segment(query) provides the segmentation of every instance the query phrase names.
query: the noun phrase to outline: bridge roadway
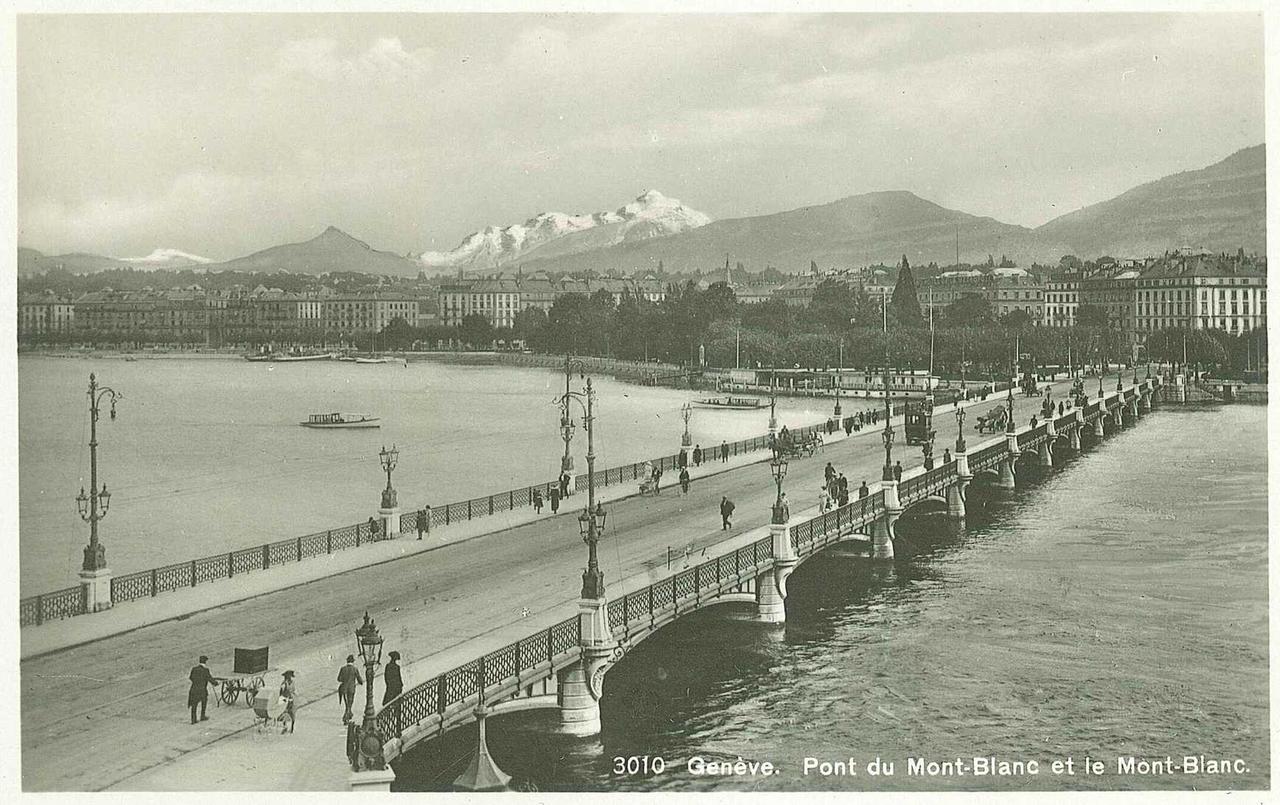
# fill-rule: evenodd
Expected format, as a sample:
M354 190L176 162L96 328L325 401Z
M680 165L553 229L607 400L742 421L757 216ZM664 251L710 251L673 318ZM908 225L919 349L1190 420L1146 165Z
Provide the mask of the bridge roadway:
M376 617L389 649L402 652L407 688L430 675L412 665L514 624L533 628L551 612L576 602L585 554L575 516L581 493L566 513L468 541L151 626L21 663L22 769L24 789L33 791L122 789L205 790L335 789L343 786L341 712L333 693L336 670L354 647L352 632L366 608ZM613 502L600 558L607 584L664 564L667 547L705 546L766 524L775 491L767 468L756 464L696 480L687 498L671 487L658 496ZM253 716L242 704L210 708L210 720L194 727L187 722L185 676L198 654L209 654L214 675L228 674L233 647L270 646L273 660L266 684L278 686L280 669L293 668L299 673L299 735L265 743L249 729ZM884 454L877 427L826 447L824 453L792 462L785 484L795 512L815 507L825 463L830 460L855 490L862 479L877 483ZM954 443L956 424L949 408L935 417L937 456ZM921 463L919 447L904 448L899 419L894 454L907 468ZM732 532L721 531L718 504L723 494L738 504ZM1038 411L1038 399L1018 397L1014 408L1020 426ZM975 414L997 404L995 396L970 406L965 437L973 441ZM847 413L867 408L867 401L847 401ZM1064 395L1067 383L1055 384L1054 398ZM468 646L462 660L479 653Z

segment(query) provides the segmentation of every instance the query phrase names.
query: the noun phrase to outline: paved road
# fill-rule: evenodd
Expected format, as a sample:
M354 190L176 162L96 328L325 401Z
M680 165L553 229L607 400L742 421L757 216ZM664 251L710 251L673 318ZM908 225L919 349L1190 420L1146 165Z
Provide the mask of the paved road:
M332 694L332 675L354 646L351 634L365 608L375 615L390 648L400 649L406 663L577 598L585 553L574 514L569 513L379 566L369 567L30 660L21 664L23 787L28 790L99 790L245 728L248 718L244 708L211 710L211 721L189 726L185 707L186 673L198 653L210 654L215 675L229 671L233 647L270 646L275 668L300 667L301 698L308 703ZM705 545L767 522L775 486L766 465L757 464L696 481L688 497L668 488L658 497L634 498L609 505L608 530L599 550L606 581L622 579L660 561L668 546ZM884 451L876 429L827 447L824 454L791 462L786 484L794 513L815 506L826 460L845 473L853 490L864 477L873 486L879 477ZM955 439L955 420L948 409L935 418L938 457ZM734 531L722 532L717 509L722 494L737 503ZM900 425L894 454L906 468L920 463L920 448L903 448ZM1039 400L1018 397L1016 418L1021 426L1029 419ZM965 438L982 440L973 433L974 414L994 404L994 400L970 410ZM310 709L337 726L337 712L327 705ZM848 414L868 406L861 402L845 405ZM279 672L266 679L276 685Z

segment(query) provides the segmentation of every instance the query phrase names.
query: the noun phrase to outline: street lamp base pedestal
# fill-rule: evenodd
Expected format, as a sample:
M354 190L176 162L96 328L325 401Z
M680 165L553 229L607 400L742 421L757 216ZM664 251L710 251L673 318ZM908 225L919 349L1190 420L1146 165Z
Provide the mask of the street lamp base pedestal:
M108 568L103 568L96 570L83 570L79 572L80 583L84 594L85 612L90 613L101 611L112 608L111 585L112 571Z
M380 508L378 511L382 526L382 532L384 539L393 539L397 537L400 532L401 511L398 506L389 508Z
M354 772L349 772L348 781L349 790L356 792L391 792L391 784L396 778L395 772L389 766L385 769Z

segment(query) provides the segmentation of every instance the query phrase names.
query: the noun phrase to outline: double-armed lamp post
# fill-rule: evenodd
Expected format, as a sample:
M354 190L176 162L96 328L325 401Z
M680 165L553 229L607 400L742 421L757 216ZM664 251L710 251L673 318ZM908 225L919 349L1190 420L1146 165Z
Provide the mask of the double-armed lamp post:
M587 505L578 517L581 535L588 548L588 562L583 574L581 597L585 599L603 599L605 591L604 576L599 567L597 545L604 532L607 515L602 503L596 504L594 485L594 467L595 459L593 437L594 405L595 395L589 376L583 392L574 392L567 389L561 400L565 414L562 426L572 428L572 423L569 417L569 401L576 401L584 411L584 426L587 436L587 462L588 496Z
M380 452L380 463L387 475L387 487L383 490L381 507L385 510L395 508L397 501L397 496L392 484L392 472L398 463L398 450L393 443L393 447L389 450L383 446Z
M771 472L775 480L777 493L772 510L771 523L776 524L786 524L789 519L788 507L784 504L782 498L783 494L782 483L787 473L788 462L775 452L775 457L770 463Z
M88 572L100 571L106 568L105 548L98 539L98 522L105 517L109 508L110 497L105 482L98 488L96 453L97 446L96 427L100 412L100 403L105 397L110 399L110 419L116 420L116 402L124 397L109 387L98 386L95 375L91 373L88 388L90 423L90 484L88 494L82 486L76 501L80 516L90 525L90 540L84 551L82 570Z
M355 632L357 646L365 668L366 703L362 722L354 741L349 737L348 750L353 772L385 770L386 764L383 752L383 737L378 733L373 700L376 668L381 662L383 640L374 622L366 611L363 623Z

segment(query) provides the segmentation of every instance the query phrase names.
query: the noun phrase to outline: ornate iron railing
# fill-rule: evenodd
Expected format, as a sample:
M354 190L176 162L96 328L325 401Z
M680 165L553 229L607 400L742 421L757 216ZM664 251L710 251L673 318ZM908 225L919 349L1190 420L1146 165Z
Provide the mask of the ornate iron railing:
M433 716L443 719L450 708L478 699L480 691L488 692L518 682L523 672L540 667L549 669L578 650L580 645L580 619L574 616L545 629L429 679L407 690L387 704L377 714L377 725L385 739L400 738L408 727L420 724Z
M883 515L886 509L884 501L884 490L879 490L867 497L855 500L844 506L832 510L791 527L790 532L792 546L798 555L803 556L815 550L820 544L825 544L844 533L858 530Z
M968 461L971 471L984 470L998 463L1007 452L1007 445L1004 441L1000 441L983 448L970 455Z
M78 586L30 597L20 600L20 626L39 625L46 622L84 614L86 610L84 587Z

